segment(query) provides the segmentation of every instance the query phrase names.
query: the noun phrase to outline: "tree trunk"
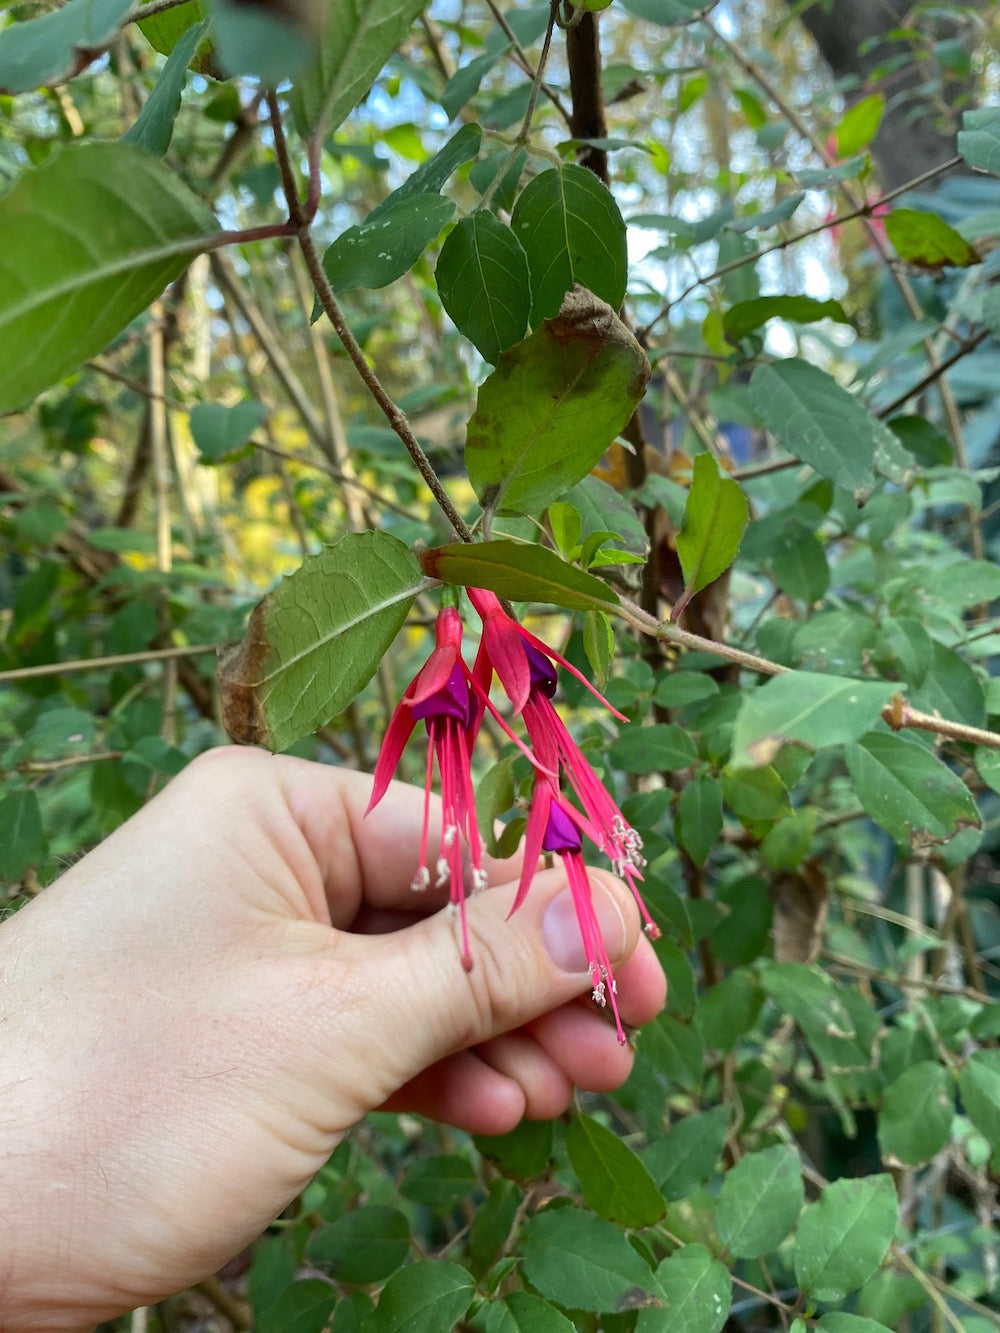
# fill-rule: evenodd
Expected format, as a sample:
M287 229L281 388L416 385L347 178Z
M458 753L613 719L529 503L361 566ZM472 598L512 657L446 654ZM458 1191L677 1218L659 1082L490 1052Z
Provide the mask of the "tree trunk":
M920 25L921 39L891 36L893 29L906 27L913 10L912 0L816 0L799 15L836 78L857 81L847 94L848 104L876 90L886 98L886 109L877 135L871 147L883 189L895 189L955 155L956 102L968 90L966 81L951 74L929 53L932 38L927 17L911 21ZM957 14L948 31L934 32L934 37L968 39L969 31ZM913 54L905 63L895 64L895 59L908 50Z

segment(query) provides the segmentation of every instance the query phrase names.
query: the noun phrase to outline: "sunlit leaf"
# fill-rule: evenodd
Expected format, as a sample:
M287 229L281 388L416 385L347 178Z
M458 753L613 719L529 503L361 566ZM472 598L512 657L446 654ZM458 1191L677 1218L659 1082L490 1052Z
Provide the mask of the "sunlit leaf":
M901 260L929 268L940 268L946 266L966 267L981 262L978 253L957 231L936 214L921 210L896 208L888 216L885 223L887 235Z
M5 349L0 369L0 412L19 406L102 349L179 274L217 228L212 213L160 161L130 145L96 142L65 147L39 168L27 170L0 201L0 343Z
M307 133L319 127L327 134L335 129L365 96L383 66L409 32L413 23L424 6L425 0L326 0L323 9L319 56L315 64L294 80L292 106L301 132Z
M531 275L533 325L557 313L567 292L578 283L617 311L624 297L627 278L626 227L612 195L591 171L572 163L540 172L519 195L511 217L511 225L526 254Z
M461 333L468 337L488 363L497 364L500 354L522 338L527 328L531 305L530 281L526 256L514 233L491 213L482 210L456 224L443 245L436 269L436 281L443 306Z
M22 21L11 23L0 32L0 93L19 93L62 79L74 73L77 59L84 67L108 44L131 7L130 0L69 0L64 6Z
M711 454L705 453L695 457L692 482L688 495L681 529L676 538L677 551L685 581L685 589L672 610L672 618L677 620L693 596L721 576L735 558L748 518L748 502L736 481L720 473L717 463Z
M578 286L567 297L558 315L544 322L538 330L502 354L495 369L480 388L475 412L469 423L465 453L470 480L482 505L500 514L538 513L587 475L626 424L644 392L650 365L638 343L609 306Z
M606 609L617 604L618 598L607 583L567 563L553 551L536 545L500 539L483 543L458 543L420 553L420 563L425 573L446 583L485 588L512 600L547 602L573 610Z
M244 640L222 654L219 670L225 727L235 739L281 750L339 714L368 682L405 619L411 603L424 584L417 562L403 542L383 532L347 535L317 555L309 557L295 573L285 579L254 608Z

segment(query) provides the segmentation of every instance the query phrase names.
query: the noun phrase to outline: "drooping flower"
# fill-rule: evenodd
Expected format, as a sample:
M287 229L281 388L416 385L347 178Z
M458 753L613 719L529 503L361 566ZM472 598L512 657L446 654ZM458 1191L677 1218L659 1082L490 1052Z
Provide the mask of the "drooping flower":
M651 918L636 884L642 881L642 838L626 821L619 808L568 731L552 702L557 686L556 664L571 672L620 721L628 720L610 705L578 669L508 616L493 593L469 588L469 596L484 622L480 656L493 668L486 673L486 685L494 669L516 710L523 716L536 760L535 782L526 835L526 865L534 865L543 843L552 798L562 800L558 775L562 774L585 812L585 820L576 822L610 859L614 872L628 882L642 915L646 932L655 939L660 931ZM524 879L514 907L522 902L529 883Z
M439 613L435 629L436 644L427 662L411 683L394 711L377 760L369 812L380 802L393 776L403 751L418 721L424 720L429 739L419 863L412 882L413 890L425 890L432 882L427 860L428 828L435 759L441 782L442 818L441 848L434 868L435 886L450 885L450 901L460 910L462 959L467 971L472 967L465 913L465 884L462 860L462 842L470 848L472 891L486 886L487 878L482 866L482 846L476 819L472 784L469 731L475 709L461 653L462 623L456 608L444 607Z
M545 807L545 822L539 850L560 854L563 862L572 896L593 987L592 996L594 1002L603 1007L610 1001L619 1043L625 1045L626 1039L618 1010L616 984L593 904L592 891L582 853L582 844L579 825L585 823L574 809L557 796L553 796L547 784L541 784L542 795L541 802ZM525 892L533 870L534 860L529 860L527 847L525 867L522 873L522 888Z
M418 891L429 888L433 876L428 864L428 838L435 760L441 781L442 838L433 873L436 888L449 884L449 898L460 914L462 961L467 971L472 967L465 911L465 884L462 844L469 846L472 892L485 887L488 879L482 865L483 853L476 816L471 773L471 751L484 707L489 707L512 740L524 749L493 707L461 656L462 621L455 607L445 606L439 613L435 628L435 646L428 659L404 693L390 720L376 765L368 813L381 801L395 772L404 749L418 721L423 721L429 738L419 862L411 886Z

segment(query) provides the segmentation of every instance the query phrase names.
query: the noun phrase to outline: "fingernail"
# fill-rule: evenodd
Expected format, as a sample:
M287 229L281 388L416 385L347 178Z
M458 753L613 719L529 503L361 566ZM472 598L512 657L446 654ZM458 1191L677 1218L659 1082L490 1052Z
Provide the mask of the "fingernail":
M584 946L571 890L567 888L560 892L546 907L542 920L542 937L549 956L560 969L569 972L586 972L589 962ZM593 907L609 958L613 960L621 954L625 946L626 934L624 919L615 901L602 889L595 885L593 896Z

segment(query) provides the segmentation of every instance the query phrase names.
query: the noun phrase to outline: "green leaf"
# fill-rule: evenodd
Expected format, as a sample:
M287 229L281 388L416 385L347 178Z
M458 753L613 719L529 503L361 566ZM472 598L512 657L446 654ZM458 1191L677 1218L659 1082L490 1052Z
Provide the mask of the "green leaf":
M626 226L610 191L592 172L574 163L541 171L519 195L511 217L511 225L526 254L531 277L533 325L559 312L564 296L577 284L588 289L616 311L624 300L627 278Z
M339 292L361 287L377 289L386 286L406 273L454 215L455 207L452 201L435 192L405 196L397 200L374 220L370 217L362 224L350 227L336 239L323 256L323 267L332 288Z
M654 701L664 708L681 708L716 696L719 692L717 683L712 677L699 671L679 669L661 677L654 693Z
M213 42L218 63L223 71L230 76L247 76L259 79L265 87L272 88L304 71L316 54L316 34L309 19L307 5L291 5L274 9L240 3L236 0L206 0L212 22Z
M132 143L138 147L158 156L163 156L170 144L175 120L181 105L181 97L187 78L188 66L208 29L209 23L205 21L186 30L175 46L159 75L153 88L134 124L122 137L122 141Z
M612 622L605 611L589 610L584 612L583 625L583 644L586 655L598 685L602 687L607 679L614 660L615 643Z
M867 813L900 843L909 845L913 839L945 840L962 827L979 827L980 819L973 797L959 777L925 746L896 735L875 731L845 747L845 756L854 791Z
M695 17L705 10L704 0L622 0L622 7L636 17L658 25L667 27L677 24L686 24L692 22Z
M991 790L1000 794L1000 750L979 746L974 750L974 757L977 771L980 777Z
M476 93L486 75L510 48L510 42L476 57L460 67L447 82L438 100L450 119L454 118Z
M20 93L61 80L73 74L78 52L89 53L86 61L108 44L131 7L130 0L69 0L64 6L33 18L11 23L0 32L0 93Z
M694 1013L694 1022L706 1047L724 1053L731 1051L739 1038L752 1027L758 1016L765 997L759 985L745 971L735 971L703 992Z
M545 1209L529 1220L521 1232L521 1250L523 1270L529 1282L544 1297L568 1308L601 1313L610 1313L635 1307L629 1303L635 1289L658 1297L660 1288L652 1273L618 1226L571 1206Z
M723 314L723 330L727 340L734 344L772 318L780 318L797 324L807 324L830 318L838 323L849 324L850 320L839 301L832 299L823 300L801 295L771 295L737 303Z
M736 1258L756 1258L776 1249L797 1223L804 1199L801 1163L797 1152L784 1144L747 1154L725 1176L714 1210L714 1219L721 1241Z
M527 1180L540 1175L548 1169L552 1155L553 1139L553 1122L523 1120L512 1132L499 1136L475 1136L474 1141L479 1151L485 1156L498 1163L503 1170L521 1180Z
M547 602L572 610L606 609L617 605L618 598L609 585L562 560L554 551L535 545L500 539L481 543L458 543L420 553L420 561L426 575L450 584L485 588L511 600Z
M246 399L230 407L215 403L202 403L193 408L189 418L191 435L201 454L201 461L214 464L239 451L268 414L267 407L253 400Z
M26 170L0 202L0 343L6 350L0 370L0 412L18 407L101 350L177 276L217 226L211 212L161 162L131 145L92 142L63 148L39 168Z
M977 1129L987 1139L994 1150L1000 1148L1000 1052L994 1049L975 1051L959 1072L958 1084L963 1108Z
M609 757L614 766L625 772L642 774L671 771L688 767L696 761L697 756L694 744L688 732L679 726L671 724L654 724L650 726L632 726L624 729L610 748Z
M949 1140L954 1113L955 1082L949 1071L935 1061L922 1061L908 1068L887 1088L878 1119L878 1140L881 1153L887 1165L919 1165L931 1159Z
M487 1270L498 1258L510 1235L523 1201L523 1192L510 1180L498 1177L491 1180L487 1199L477 1203L469 1234L468 1252L478 1275Z
M644 351L611 308L583 288L574 287L558 313L527 338L501 354L495 370L480 387L476 410L468 426L465 459L471 482L483 507L501 514L537 514L587 475L627 423L645 390L650 371Z
M466 1269L457 1264L436 1259L415 1262L397 1271L382 1290L371 1323L372 1333L436 1333L455 1327L464 1316L475 1294L473 1279Z
M477 156L482 141L482 128L477 124L471 123L463 126L434 154L419 165L412 174L368 215L367 222L372 223L389 211L402 199L424 194L438 193L458 167Z
M897 688L892 682L861 681L816 673L795 671L772 677L762 685L744 693L734 729L731 762L734 768L769 764L782 744L794 741L817 749L857 738L872 727Z
M455 1153L418 1159L408 1170L400 1189L404 1197L439 1211L449 1211L459 1202L477 1189L476 1173L468 1159Z
M826 189L845 180L861 179L869 175L870 163L869 153L864 152L832 167L813 169L803 169L795 172L800 184L809 189Z
M898 1203L895 1187L891 1175L880 1174L861 1179L841 1179L823 1189L818 1200L805 1206L800 1219L794 1252L794 1269L799 1286L814 1301L838 1301L862 1285L880 1264L892 1240L896 1224Z
M48 848L42 824L40 807L35 792L30 790L15 790L0 800L0 826L4 831L0 844L0 879L11 881L18 879L28 867L34 865L46 855Z
M679 618L692 596L716 580L729 566L736 556L749 516L747 500L736 481L721 474L714 457L707 452L694 458L692 483L688 495L682 524L676 543L685 583L684 593L674 605L671 616L675 620Z
M259 1317L293 1283L297 1266L296 1256L291 1252L283 1236L269 1236L262 1239L254 1246L252 1262L247 1280L246 1293L255 1315Z
M820 475L852 492L868 492L874 483L873 467L878 449L895 450L899 447L894 434L823 370L798 359L792 358L758 366L750 379L750 400L752 409L781 446L813 468Z
M965 111L963 115L963 129L959 131L957 138L958 152L969 166L986 171L994 175L1000 175L1000 107L987 107Z
M684 1088L692 1089L700 1085L704 1062L704 1050L699 1033L694 1027L683 1023L668 1014L663 1014L644 1027L642 1033L642 1049L645 1056L672 1081Z
M824 1333L887 1333L887 1326L872 1319L847 1313L834 1311L826 1314L820 1319L817 1327Z
M339 1282L365 1284L385 1280L402 1265L409 1251L410 1229L406 1216L397 1209L376 1204L358 1206L311 1234L305 1248L305 1258Z
M327 1282L313 1278L292 1283L260 1316L256 1326L260 1333L320 1333L326 1327L339 1294Z
M788 810L788 791L776 770L771 765L752 768L727 768L721 775L720 781L725 804L744 822L751 823L774 819L780 812Z
M704 774L689 781L680 794L677 817L677 834L682 845L696 865L702 865L722 835L722 794L718 782L710 776Z
M929 467L946 466L952 462L953 452L951 443L944 434L924 418L916 415L900 415L890 419L887 424L903 446L919 462Z
M862 98L848 109L835 131L837 156L841 158L847 158L868 147L878 130L885 108L885 98L877 93Z
M932 713L938 713L944 718L979 727L985 726L986 714L983 687L976 673L966 660L936 641L932 648L929 665L919 686L910 693L910 702L915 708ZM956 591L960 595L961 579L956 570Z
M414 557L401 541L384 532L349 534L317 555L308 557L294 574L286 578L254 608L244 640L223 653L219 667L224 724L234 738L280 751L340 713L368 682L405 619L411 603L425 585Z
M188 0L175 8L163 11L150 17L138 20L138 27L151 46L159 53L169 56L186 31L207 19L207 10L202 0ZM206 40L203 44L202 52L193 63L192 67L204 73L211 73L204 66L203 56L208 56L211 50L210 43ZM143 6L152 0L142 0Z
M322 138L339 126L353 108L364 98L379 72L406 36L424 5L425 0L325 0L318 59L312 67L293 81L292 105L298 127L303 136L318 128Z
M578 511L581 522L581 538L585 539L599 531L614 532L624 549L644 558L649 551L649 538L643 525L629 501L611 486L596 476L588 475L566 493L566 500Z
M589 1116L576 1115L566 1129L566 1147L570 1163L580 1182L585 1205L601 1217L629 1228L652 1226L664 1216L665 1202L643 1163L618 1136Z
M436 269L436 282L443 306L461 333L468 337L487 362L496 365L501 354L525 335L531 305L530 281L526 256L514 233L491 213L482 210L456 224L443 245Z
M729 1108L723 1104L705 1112L692 1114L672 1123L665 1134L654 1141L644 1154L643 1159L655 1182L668 1200L683 1199L698 1185L708 1180L714 1171L726 1141L729 1119Z
M949 266L966 267L981 262L979 254L957 231L936 214L915 209L895 208L885 220L886 233L901 260L930 268Z
M567 1317L546 1302L528 1292L513 1292L504 1298L504 1302L513 1319L516 1333L575 1333L575 1326Z
M659 1264L656 1274L666 1301L666 1310L641 1310L636 1325L636 1333L665 1333L669 1330L686 1333L719 1333L727 1321L731 1299L731 1278L725 1267L702 1244L687 1244Z

